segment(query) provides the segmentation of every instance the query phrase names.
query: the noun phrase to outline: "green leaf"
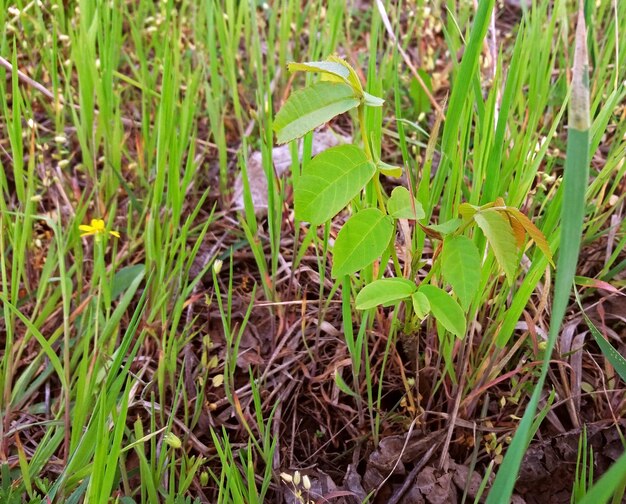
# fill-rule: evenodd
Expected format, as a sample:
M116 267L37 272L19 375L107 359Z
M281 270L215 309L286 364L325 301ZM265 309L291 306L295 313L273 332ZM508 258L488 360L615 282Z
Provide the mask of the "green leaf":
M327 59L327 61L337 63L343 66L348 70L349 74L348 78L348 82L352 87L359 98L363 97L364 93L361 82L354 68L342 58L336 55L330 55Z
M626 360L608 341L596 327L586 314L583 311L583 316L587 325L589 328L595 340L603 354L618 373L624 382L626 382Z
M390 241L393 233L394 227L392 218L383 214L379 209L370 208L361 211L350 218L338 233L333 250L333 260L332 277L336 278L354 273L369 265L383 253Z
M360 310L366 310L380 305L385 306L389 306L409 297L417 290L417 286L413 281L402 278L385 278L374 281L363 288L356 297L356 308Z
M593 504L609 502L612 496L622 488L624 477L626 470L626 453L623 453L610 467L602 476L587 492L577 504ZM616 499L611 502L618 502Z
M122 268L118 271L115 274L112 281L111 295L112 299L116 299L122 292L129 288L135 279L145 271L145 264L137 264L135 265L129 266Z
M458 212L464 219L468 219L473 217L480 209L481 208L476 206L468 203L462 203L459 207Z
M399 178L402 174L402 168L398 166L390 165L379 160L376 164L379 171L383 174L390 177Z
M19 309L9 302L9 300L0 293L0 299L5 307L5 311L10 310L18 317L35 338L41 346L43 350L57 374L63 388L67 388L68 386L62 364L55 350L44 335L39 330Z
M339 389L347 395L354 397L357 397L357 395L348 385L344 380L340 373L339 369L336 369L334 375L335 382Z
M422 113L427 114L431 111L431 104L428 95L414 76L411 80L409 88L409 92L413 105L415 115L418 116ZM433 92L432 84L432 80L429 73L420 68L417 72L425 85L429 92Z
M400 218L418 220L424 218L425 214L422 206L410 193L405 187L399 186L394 188L387 203L387 209L390 215L396 218Z
M451 285L455 293L458 297L464 310L468 309L471 302L479 287L481 265L480 256L477 248L473 241L464 236L450 236L444 240L442 256L442 271L444 279Z
M547 346L540 375L516 432L499 469L487 500L487 504L494 504L510 501L523 456L529 445L534 432L531 426L540 399L544 392L544 384L548 373L551 356L560 332L560 327L568 307L571 289L578 263L586 206L586 191L589 180L590 143L589 120L588 58L587 51L588 36L585 21L584 5L579 4L572 82L572 86L565 166L562 188L563 200L561 211L561 233ZM589 503L606 502L610 494L621 483L626 465L626 455L623 455L593 488L581 502Z
M382 104L383 106L385 100L381 98L377 97L366 92L363 92L364 102L367 105L373 107L382 107Z
M412 302L414 310L417 316L421 319L423 319L427 316L431 309L430 304L426 295L419 291L412 294Z
M309 222L313 225L319 225L330 219L346 206L359 192L375 173L376 169L373 163L367 159L365 152L359 147L352 145L343 145L328 149L315 157L308 163L302 175L298 180L294 190L294 200L295 212L298 219Z
M334 55L330 55L325 61L319 62L291 63L288 66L290 71L321 72L321 81L346 83L352 87L357 97L364 100L369 106L381 106L384 101L363 91L361 82L354 68L341 57Z
M501 215L497 210L484 210L474 215L474 219L485 235L501 268L503 269L510 284L514 282L516 272L518 264L518 255L515 236L511 227L506 218Z
M447 330L462 339L465 335L466 331L466 322L464 312L458 303L447 293L443 290L435 286L429 285L424 285L419 287L418 292L424 294L428 299L432 313L437 321Z
M334 117L359 105L360 101L355 95L353 88L346 84L327 82L320 82L292 93L275 118L273 126L279 144L285 143L302 136L317 127L325 123Z
M462 219L455 218L440 224L427 226L429 229L444 235L452 233L458 229L462 223Z
M333 75L342 79L347 83L347 81L350 75L349 69L337 62L329 61L320 61L316 62L301 62L303 63L294 62L288 63L288 70L291 72L301 71L310 72L319 72Z

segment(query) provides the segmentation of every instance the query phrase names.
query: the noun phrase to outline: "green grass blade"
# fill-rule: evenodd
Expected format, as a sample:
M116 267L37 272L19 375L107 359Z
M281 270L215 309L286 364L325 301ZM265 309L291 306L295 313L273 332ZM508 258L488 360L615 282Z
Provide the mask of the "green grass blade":
M577 293L575 290L576 297L579 306L583 312L583 317L590 331L603 354L618 373L622 379L622 380L626 382L626 360L604 337L584 311Z
M586 52L586 30L582 7L579 11L574 64L565 170L563 184L564 197L561 212L561 243L557 265L554 297L548 342L541 374L521 422L499 470L487 500L487 504L496 504L510 500L524 454L531 440L532 424L548 371L550 359L567 306L575 275L582 234L585 209L585 191L588 183L589 163L589 147L590 143L589 126L588 60Z
M624 453L596 483L577 504L600 504L608 502L615 492L620 490L624 482L626 471L626 453Z
M464 54L453 85L442 138L442 152L443 156L439 168L435 177L433 189L430 194L430 203L427 210L427 214L431 213L436 203L440 198L446 177L450 174L454 174L459 171L452 168L456 160L462 165L458 158L459 144L463 114L470 91L470 87L479 69L479 59L482 48L483 41L487 32L490 16L496 0L484 0L479 2L468 43L464 50ZM443 221L452 217L452 209L445 201L439 218Z

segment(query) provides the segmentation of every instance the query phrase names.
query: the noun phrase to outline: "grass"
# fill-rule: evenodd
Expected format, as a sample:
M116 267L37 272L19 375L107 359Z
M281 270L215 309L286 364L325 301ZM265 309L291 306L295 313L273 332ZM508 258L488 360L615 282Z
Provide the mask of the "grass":
M0 502L280 502L285 494L315 501L330 477L339 486L351 470L371 499L400 498L402 477L385 473L372 489L362 475L386 438L416 430L423 436L440 432L444 449L423 463L442 468L451 460L497 476L495 485L485 477L480 491L495 503L514 490L515 478L535 430L544 438L598 424L621 435L624 386L604 345L586 335L587 321L623 355L623 322L618 318L626 270L624 209L626 3L606 0L584 4L589 64L589 128L571 127L577 1L537 1L527 10L489 1L403 2L243 2L210 0L25 2L0 0L0 282ZM317 230L294 219L291 188L312 156L315 134L285 148L292 161L290 174L276 173L273 117L288 95L316 77L287 73L286 62L320 60L337 51L355 67L368 93L385 98L383 109L366 108L361 132L345 116L331 122L333 129L362 143L367 132L374 157L406 168L401 183L415 194L427 217L423 225L442 225L456 218L460 203L483 205L502 197L508 206L519 208L543 231L557 260L556 271L537 247L528 248L509 287L482 233L470 235L483 260L478 291L469 304L466 337L460 341L428 319L412 333L405 332L403 307L355 311L354 298L365 284L392 271L420 280L439 278L434 241L423 226L406 225L380 265L338 280L331 278L330 252L347 212ZM583 431L569 489L575 502L617 501L623 490L623 456L603 472L588 431ZM81 238L78 226L99 218L121 238L106 233ZM267 181L267 213L254 207L255 170ZM404 57L432 83L427 95L411 92L414 76ZM234 180L243 175L244 209L237 212L231 205ZM351 203L358 210L376 201L375 187L369 187ZM311 490L280 477L298 470L310 477ZM566 172L579 174L576 199ZM332 491L357 495L358 485L350 484ZM570 292L573 280L580 293L581 309ZM387 195L397 182L382 180ZM254 167L254 151L262 153L260 166Z

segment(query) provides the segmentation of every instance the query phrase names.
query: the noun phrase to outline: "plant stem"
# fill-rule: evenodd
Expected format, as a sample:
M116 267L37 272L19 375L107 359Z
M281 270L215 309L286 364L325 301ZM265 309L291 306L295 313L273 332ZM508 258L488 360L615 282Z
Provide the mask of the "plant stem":
M365 152L367 157L370 161L374 162L370 146L368 137L366 133L364 115L364 106L362 102L358 107L358 116L359 126L361 134Z
M361 104L358 108L358 115L359 127L366 156L371 162L376 163L371 150L365 126L364 113L365 104ZM380 208L383 213L387 214L382 189L380 182L380 175L378 171L373 179L373 182L376 193L377 200Z

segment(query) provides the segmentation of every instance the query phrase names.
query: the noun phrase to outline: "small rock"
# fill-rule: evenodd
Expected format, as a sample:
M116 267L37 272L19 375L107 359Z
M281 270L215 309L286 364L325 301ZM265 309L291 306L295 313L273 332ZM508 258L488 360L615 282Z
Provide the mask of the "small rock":
M268 206L267 181L262 162L262 155L260 151L256 151L248 157L248 163L246 167L251 196L256 215L261 216L266 215ZM332 147L342 144L351 142L351 138L337 134L331 129L327 127L313 133L312 154L314 156ZM290 145L282 145L273 148L272 153L275 174L279 178L288 173L292 163ZM235 182L232 200L232 209L237 210L244 210L243 183L241 172ZM302 156L302 142L299 140L299 160Z

